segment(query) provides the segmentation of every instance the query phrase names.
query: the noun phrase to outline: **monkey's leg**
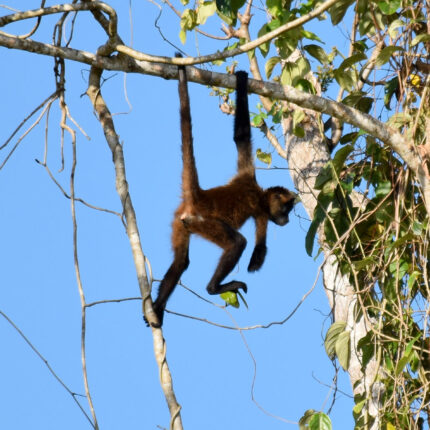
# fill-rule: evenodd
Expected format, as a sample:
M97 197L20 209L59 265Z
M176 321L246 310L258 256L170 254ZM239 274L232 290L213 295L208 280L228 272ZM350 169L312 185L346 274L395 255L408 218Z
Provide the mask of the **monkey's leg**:
M219 246L224 250L214 274L207 287L208 294L215 295L228 291L232 291L236 292L240 289L247 291L246 283L234 280L221 285L221 283L233 269L239 260L246 246L247 241L241 234L227 224L217 219L206 219L193 225L192 231L213 242Z
M153 304L153 309L157 316L159 323L158 325L153 325L160 328L163 322L164 311L168 300L175 288L182 274L187 268L189 264L189 258L188 254L189 246L190 232L179 219L175 219L173 223L172 240L172 244L174 252L174 260L165 275L159 287L157 298Z

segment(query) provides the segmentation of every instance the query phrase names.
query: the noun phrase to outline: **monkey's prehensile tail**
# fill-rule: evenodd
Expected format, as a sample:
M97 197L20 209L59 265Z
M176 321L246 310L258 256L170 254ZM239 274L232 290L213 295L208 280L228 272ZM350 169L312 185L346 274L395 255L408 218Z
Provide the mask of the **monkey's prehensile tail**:
M252 174L254 170L253 165L251 141L251 130L249 114L247 90L248 80L248 74L242 70L235 73L236 79L236 110L234 124L234 140L237 146L238 152L238 172L244 172L250 169Z
M196 202L200 188L193 150L192 126L191 122L190 105L188 90L186 71L184 66L179 66L179 88L180 110L180 119L182 138L182 154L183 164L182 181L183 199L185 204L189 203L192 205Z

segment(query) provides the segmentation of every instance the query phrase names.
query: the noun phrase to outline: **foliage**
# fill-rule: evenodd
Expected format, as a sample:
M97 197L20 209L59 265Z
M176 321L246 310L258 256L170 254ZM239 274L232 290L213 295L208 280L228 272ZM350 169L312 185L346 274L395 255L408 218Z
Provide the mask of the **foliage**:
M378 387L379 398L369 393L355 394L353 412L357 430L369 428L374 418L369 413L372 403L379 407L380 427L386 429L423 429L425 420L430 426L430 337L429 333L430 295L429 215L423 198L421 185L404 160L389 147L372 135L351 126L340 124L341 136L337 141L328 141L332 156L317 176L312 190L317 196L317 204L306 236L305 247L309 255L314 255L315 238L319 235L320 251L336 257L342 274L354 288L354 321L334 321L327 331L324 344L328 357L348 372L353 354L358 351L364 375L368 363L375 362L380 371L372 383ZM273 38L261 42L247 54L254 71L262 61L266 78L309 94L330 93L328 97L339 100L342 105L379 118L403 134L426 175L430 180L430 124L429 3L422 0L339 0L316 19L329 21L332 26L352 24L347 33L351 43L347 53L342 44L328 49L323 33L311 26L297 25ZM179 38L184 45L189 32L200 30L215 16L222 20L225 37L215 37L226 43L219 50L230 51L250 41L249 25L253 22L252 35L260 38L309 14L322 4L322 0L266 0L261 11L257 5L243 0L181 0L183 8L180 12L169 2L165 2L179 17ZM306 138L307 117L304 111L285 102L265 99L252 117L252 125L270 134L283 120L291 125L289 138ZM85 10L92 10L102 28L110 18L109 32L115 33L116 23L107 6L94 2L74 2L66 8L77 11L85 3ZM333 427L327 414L309 409L300 420L299 429L328 430ZM64 116L67 108L63 101L65 80L64 61L58 56L55 61L57 90L54 98L60 97ZM231 89L213 88L213 92L222 99L225 112L232 113L235 106L230 100ZM354 345L353 329L356 321L366 321L367 334ZM221 295L227 306L240 307L237 293L228 292ZM269 167L272 163L272 154L257 148L256 158ZM104 48L114 50L118 40L109 33L110 41ZM230 59L226 65L227 73L233 73L237 63ZM60 51L62 26L58 24L56 46ZM20 46L32 43L28 36L19 36ZM321 119L318 130L324 142L325 125ZM35 11L24 18L40 16ZM221 65L225 60L217 60L213 65ZM246 300L238 293L246 308Z
M306 240L307 252L312 253L315 233L323 231L324 243L338 259L343 274L347 277L360 295L356 305L357 320L365 314L372 329L359 343L364 372L370 359L376 359L381 369L378 380L382 385L380 402L383 428L422 428L424 420L429 420L430 338L428 334L429 292L428 274L429 264L428 234L429 230L428 216L417 181L405 164L395 153L371 136L352 130L340 140L345 145L338 150L317 178L318 203ZM398 44L384 47L376 57L375 67L386 67L385 76L377 83L385 87L384 108L388 110L394 97L397 102L396 113L388 121L398 128L418 146L425 142L426 118L429 114L429 97L423 85L426 75L418 69L412 56L404 56L406 52L418 55L426 49L427 35L422 34L426 14L420 2L380 1L371 9L372 17L361 1L357 3L360 21L359 30L366 47L375 29L370 19L375 19L392 37L389 42ZM342 101L366 112L375 107L376 100L367 96L366 92L355 90L360 72L358 64L367 58L366 49L345 59L333 73L338 84L350 93ZM325 343L327 354L332 358L337 357L342 367L347 366L346 339L342 348L337 344L349 336L345 326L340 322L332 325L327 333ZM366 397L356 396L354 414L357 430L371 424Z
M319 228L324 230L325 243L337 257L343 274L347 276L359 294L360 299L356 306L357 320L364 312L373 330L358 343L363 356L363 370L371 358L377 358L384 371L379 377L384 386L383 406L384 422L399 428L414 428L414 422L421 416L428 414L427 404L429 400L427 389L430 378L430 364L428 326L428 305L429 293L428 274L429 266L428 231L429 227L428 218L417 183L398 157L369 136L363 136L364 143L363 147L348 145L341 148L317 178L317 187L321 190L318 197L319 203L307 239L307 249L311 253L313 237ZM327 333L325 343L327 354L332 358L337 357L343 368L347 368L348 356L346 344L349 334L343 323L339 322L332 325ZM359 205L354 204L354 195L359 190L364 190L364 198ZM356 412L357 428L363 428L367 418ZM358 406L364 399L356 399Z
M299 430L332 430L332 426L330 418L326 414L322 412L317 412L311 409L307 410L299 422Z
M316 234L320 235L325 250L334 254L340 264L342 274L348 278L358 294L355 312L357 320L364 315L371 330L359 343L363 372L370 359L375 359L383 371L375 382L382 383L380 402L383 428L419 428L430 415L430 396L428 392L430 379L429 282L428 217L417 180L404 162L392 150L372 136L351 127L345 127L333 156L317 177L315 187L318 194L318 202L306 239L306 251L312 255ZM311 93L318 92L308 73L313 70L323 93L337 86L341 102L365 113L376 112L392 126L400 130L423 154L423 163L427 163L429 154L424 144L429 127L429 107L428 68L420 58L426 58L430 42L428 31L428 10L425 2L409 0L341 0L318 19L330 19L334 26L346 20L352 23L352 39L350 52L344 56L337 47L327 52L323 37L300 26L258 46L259 53L264 58L266 78ZM313 0L298 3L287 0L266 0L268 19L259 27L258 38L306 14L321 2ZM328 356L337 360L344 369L348 369L351 349L350 329L345 322L336 321L326 333L325 346ZM253 119L254 126L260 127L270 121L276 125L284 118L291 116L293 134L304 137L303 112L298 110L291 112L275 101L267 112L261 107ZM227 25L238 26L237 13L244 3L240 1L216 0L216 12ZM357 430L371 424L367 396L355 396L354 414ZM331 428L324 414L309 410L301 420L300 428ZM204 22L215 10L201 14L204 19L187 14L181 29L189 30ZM271 156L258 149L257 156L264 163L271 164ZM215 2L205 2L198 5L194 16L199 17L199 9ZM383 89L383 97L378 100L376 88ZM291 58L298 48L302 55ZM248 41L239 37L239 45Z

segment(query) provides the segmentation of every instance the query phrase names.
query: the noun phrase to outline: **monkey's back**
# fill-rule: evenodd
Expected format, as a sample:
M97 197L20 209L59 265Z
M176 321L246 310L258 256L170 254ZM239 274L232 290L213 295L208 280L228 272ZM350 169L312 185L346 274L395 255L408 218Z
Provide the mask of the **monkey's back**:
M199 219L215 218L223 221L235 229L240 228L248 218L257 216L261 213L265 206L263 199L263 191L256 181L254 177L249 175L240 175L235 177L226 185L204 190L199 190L197 201L193 203L192 214L188 213L183 202L175 213L178 218L190 215Z

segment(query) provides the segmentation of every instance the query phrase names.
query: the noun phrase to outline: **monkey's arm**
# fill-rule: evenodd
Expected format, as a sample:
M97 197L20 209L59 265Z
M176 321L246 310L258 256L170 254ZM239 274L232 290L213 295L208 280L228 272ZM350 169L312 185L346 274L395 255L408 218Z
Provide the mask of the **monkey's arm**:
M264 262L267 250L266 243L266 237L268 220L267 217L258 217L255 219L256 227L256 241L255 245L250 261L248 268L248 272L253 272L259 270L262 266Z

